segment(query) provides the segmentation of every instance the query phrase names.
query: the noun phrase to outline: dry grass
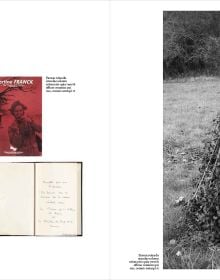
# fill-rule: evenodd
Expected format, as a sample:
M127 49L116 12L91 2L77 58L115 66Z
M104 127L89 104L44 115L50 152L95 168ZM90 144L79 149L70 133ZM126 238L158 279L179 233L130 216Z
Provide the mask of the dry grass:
M164 268L167 269L219 269L220 267L220 253L219 248L215 247L199 248L195 248L188 246L187 250L183 247L179 246L174 246L172 247L167 247L165 248L164 257ZM179 256L178 254L179 251Z
M209 132L212 127L212 121L220 111L220 78L214 78L200 77L200 78L172 81L164 83L164 254L164 264L166 268L175 268L175 263L175 259L170 251L169 240L175 237L174 227L181 215L181 209L173 207L174 200L181 196L188 197L192 191L193 180L199 175L199 169L200 159L198 155L202 154L204 142L209 136ZM200 251L200 256L196 262L200 265L193 265L199 267L206 261L208 261L207 266L214 268L218 267L219 263L210 260L212 253L208 251L201 253L202 248L198 248L198 252L191 248L190 258L189 255L189 249L184 249L184 261L179 262L183 256L177 258L178 262L176 265L179 268L194 268L190 264L190 259L194 260ZM173 258L174 264L169 263L169 254ZM184 263L187 262L189 267Z

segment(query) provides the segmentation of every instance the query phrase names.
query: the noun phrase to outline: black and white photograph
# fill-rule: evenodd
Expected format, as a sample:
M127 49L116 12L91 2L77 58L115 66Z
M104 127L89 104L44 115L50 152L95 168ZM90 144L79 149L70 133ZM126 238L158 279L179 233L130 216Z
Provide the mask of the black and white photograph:
M186 11L163 11L163 215L163 269L220 269L220 85L220 11Z

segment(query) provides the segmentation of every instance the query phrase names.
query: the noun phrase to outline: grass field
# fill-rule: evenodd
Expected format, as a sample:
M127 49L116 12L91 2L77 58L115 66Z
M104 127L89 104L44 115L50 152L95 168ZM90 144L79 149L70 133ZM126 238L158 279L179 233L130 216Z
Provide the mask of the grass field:
M165 268L218 268L219 264L217 260L219 256L218 248L210 248L203 253L199 248L193 249L189 246L190 251L182 250L176 246L170 246L170 240L177 238L174 228L181 215L181 209L178 207L174 207L175 200L182 196L188 198L193 191L192 184L199 175L199 166L205 141L210 137L209 133L213 125L213 120L220 111L220 78L206 77L198 77L200 78L165 82L164 85L164 178L164 236ZM177 254L178 250L180 255Z

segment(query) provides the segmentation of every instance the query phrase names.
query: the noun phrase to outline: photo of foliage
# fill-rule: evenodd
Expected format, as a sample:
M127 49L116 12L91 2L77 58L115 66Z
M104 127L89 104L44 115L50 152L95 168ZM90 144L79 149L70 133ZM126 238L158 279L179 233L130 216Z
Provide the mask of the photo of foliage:
M163 163L164 171L163 181L164 185L163 191L164 197L164 269L220 269L220 263L220 87L220 11L164 11L163 16L163 76L164 80L163 91L163 112L164 120L163 141L164 159Z

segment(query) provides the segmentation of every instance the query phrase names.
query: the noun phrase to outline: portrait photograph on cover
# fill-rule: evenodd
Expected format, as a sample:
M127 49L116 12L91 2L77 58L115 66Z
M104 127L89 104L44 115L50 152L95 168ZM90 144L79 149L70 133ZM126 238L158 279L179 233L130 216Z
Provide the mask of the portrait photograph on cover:
M29 76L25 77L0 77L0 156L41 156L42 152L42 77L31 77Z

